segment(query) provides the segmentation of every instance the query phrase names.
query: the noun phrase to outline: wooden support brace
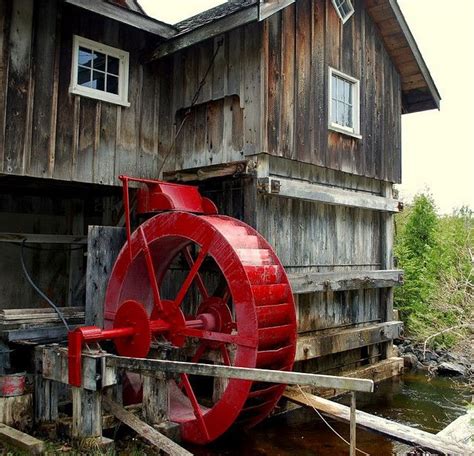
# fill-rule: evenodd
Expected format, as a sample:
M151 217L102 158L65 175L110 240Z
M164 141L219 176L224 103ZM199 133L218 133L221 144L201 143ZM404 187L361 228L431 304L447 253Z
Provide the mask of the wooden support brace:
M191 456L192 454L156 430L156 429L142 421L135 415L108 398L103 397L104 407L118 419L128 426L153 445L172 456Z

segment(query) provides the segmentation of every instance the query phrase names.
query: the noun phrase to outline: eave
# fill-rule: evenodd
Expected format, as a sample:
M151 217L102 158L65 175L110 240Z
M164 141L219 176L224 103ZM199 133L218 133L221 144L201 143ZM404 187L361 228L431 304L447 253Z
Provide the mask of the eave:
M396 0L365 0L367 11L379 30L387 50L401 77L402 91L402 101L403 113L411 113L440 108L441 97L428 68Z
M164 39L169 39L177 34L177 30L172 26L144 15L138 12L113 4L104 1L92 0L65 0L65 3L90 11L102 16L110 18L117 21L150 33Z

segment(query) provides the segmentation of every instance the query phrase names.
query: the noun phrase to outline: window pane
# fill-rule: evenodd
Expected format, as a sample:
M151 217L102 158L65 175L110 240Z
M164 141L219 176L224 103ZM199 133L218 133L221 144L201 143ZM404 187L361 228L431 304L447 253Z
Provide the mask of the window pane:
M98 52L94 52L94 56L93 67L95 70L106 71L106 55Z
M344 117L345 107L344 103L340 102L337 102L337 124L344 126Z
M352 114L353 112L352 107L348 107L348 121L346 125L347 127L352 128L353 128L353 118Z
M77 77L78 83L79 85L84 86L90 87L91 75L91 70L88 68L82 67L78 67L78 73Z
M346 81L344 85L345 85L344 97L344 101L347 103L350 103L350 96L351 88L351 84Z
M110 75L107 75L107 92L110 93L118 95L118 77Z
M345 100L344 93L346 83L343 79L339 78L338 79L338 100L343 101Z
M103 73L94 71L93 74L92 88L103 91L105 91L105 74Z
M107 73L119 76L119 59L114 57L108 56L107 58L108 60Z
M333 98L331 102L332 103L331 110L331 122L336 122L337 124L337 101Z
M93 58L93 54L91 50L81 47L79 48L78 63L80 65L91 67L91 63Z

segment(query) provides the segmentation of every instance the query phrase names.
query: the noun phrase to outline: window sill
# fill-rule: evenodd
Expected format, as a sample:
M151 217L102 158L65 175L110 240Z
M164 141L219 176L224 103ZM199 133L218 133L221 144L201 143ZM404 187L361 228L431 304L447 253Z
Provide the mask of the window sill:
M74 95L88 98L93 99L97 101L105 102L125 107L130 107L130 103L127 101L121 100L117 98L107 96L107 94L103 94L99 93L98 94L76 88L71 88L69 92Z
M362 138L363 137L359 134L354 133L347 130L343 128L339 127L335 125L329 125L329 130L332 131L345 135L349 136L356 139L361 140Z

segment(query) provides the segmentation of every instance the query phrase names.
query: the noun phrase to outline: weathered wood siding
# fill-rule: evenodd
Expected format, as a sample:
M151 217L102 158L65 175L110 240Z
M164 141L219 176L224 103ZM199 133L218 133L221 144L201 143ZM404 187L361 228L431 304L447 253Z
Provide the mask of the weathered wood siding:
M355 14L346 24L342 24L330 0L299 0L294 4L264 21L264 36L266 80L266 151L271 154L350 173L400 183L401 175L401 94L400 77L385 48L381 37L365 9L363 0L354 0ZM361 140L328 130L328 70L330 66L360 80L361 94L360 106Z
M167 102L169 98L168 63L164 61L144 66L139 61L142 52L156 44L156 38L136 29L62 3L57 0L0 0L0 173L104 184L118 184L117 177L120 173L156 177L159 164L159 149L167 150L172 128ZM69 94L71 72L72 38L76 34L130 52L130 80L129 95L130 107L123 107Z
M263 100L262 59L262 24L252 23L179 52L173 56L173 102L171 111L177 126L181 124L187 113L187 117L176 144L176 152L167 162L165 170L178 170L241 160L244 155L251 155L262 152ZM204 83L193 106L193 101L204 79Z

